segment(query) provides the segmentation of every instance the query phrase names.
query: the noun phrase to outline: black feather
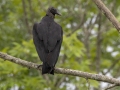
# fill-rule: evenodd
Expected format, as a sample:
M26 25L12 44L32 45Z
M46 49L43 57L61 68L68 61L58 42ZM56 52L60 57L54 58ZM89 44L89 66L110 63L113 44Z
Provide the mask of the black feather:
M56 63L58 59L59 54L62 42L63 32L61 26L54 21L54 17L55 11L56 13L57 12L55 8L54 10L54 12L55 10L54 14L52 14L53 12L51 14L50 10L51 12L51 8L49 8L47 12L46 16L43 17L40 23L35 23L33 27L33 39L37 52L39 56L39 57L43 63L42 68L42 74L46 74L47 73L55 75L54 74L54 68Z

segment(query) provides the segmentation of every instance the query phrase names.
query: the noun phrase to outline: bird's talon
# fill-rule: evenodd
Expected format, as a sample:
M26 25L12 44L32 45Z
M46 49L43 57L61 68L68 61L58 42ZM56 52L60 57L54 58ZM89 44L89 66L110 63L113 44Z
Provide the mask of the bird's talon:
M38 65L37 68L43 67L42 66L42 65Z

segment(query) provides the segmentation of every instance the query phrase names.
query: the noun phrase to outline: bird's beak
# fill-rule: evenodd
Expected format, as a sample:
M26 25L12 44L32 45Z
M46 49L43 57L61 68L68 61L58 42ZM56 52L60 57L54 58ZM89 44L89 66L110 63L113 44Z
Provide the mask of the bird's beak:
M60 15L58 11L57 10L56 14L61 16L61 13Z

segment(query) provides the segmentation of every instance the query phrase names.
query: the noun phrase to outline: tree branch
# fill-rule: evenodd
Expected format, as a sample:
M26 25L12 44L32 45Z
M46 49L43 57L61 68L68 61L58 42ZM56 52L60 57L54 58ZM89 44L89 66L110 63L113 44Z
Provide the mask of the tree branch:
M120 24L116 18L111 12L104 4L101 0L93 0L93 1L102 12L103 10L103 12L105 15L112 23L118 31L119 33L120 31Z
M29 26L29 23L27 15L26 4L25 0L22 0L23 11L24 15L25 22L27 29L28 32L31 36L31 30Z
M118 85L114 84L112 85L111 85L105 88L104 90L108 90L117 86Z
M87 79L91 79L99 81L107 82L113 84L120 85L120 80L110 77L109 77L102 75L89 73L76 70L69 69L59 68L55 68L55 73L62 74L70 75L73 76L77 76L82 77ZM41 70L41 65L40 68L38 64L26 61L19 58L14 57L10 55L0 52L0 58L7 60L20 65L30 68L35 68L33 69Z

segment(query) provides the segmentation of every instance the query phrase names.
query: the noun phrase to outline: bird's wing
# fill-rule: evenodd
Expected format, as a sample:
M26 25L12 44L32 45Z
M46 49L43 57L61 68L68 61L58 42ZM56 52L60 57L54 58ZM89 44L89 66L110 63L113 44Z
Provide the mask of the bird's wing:
M43 61L45 60L46 53L45 52L45 48L42 38L42 32L41 28L38 32L38 30L41 26L41 24L35 23L33 27L33 40L38 54L42 62Z
M54 47L54 48L51 49L51 52L49 52L47 61L50 66L55 66L56 62L57 62L60 51L61 46L63 38L63 32L61 27L59 28L60 32L58 32L60 36L57 41Z
M61 46L62 40L62 34L63 36L62 28L58 25L56 23L52 23L54 24L48 29L48 26L46 24L42 23L40 24L35 24L33 28L33 38L36 49L40 58L43 62L47 62L51 67L55 66L56 62L57 62Z

